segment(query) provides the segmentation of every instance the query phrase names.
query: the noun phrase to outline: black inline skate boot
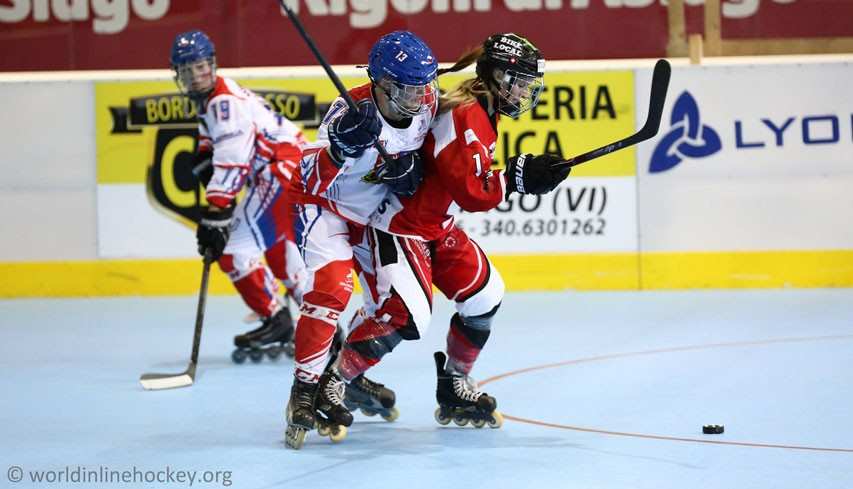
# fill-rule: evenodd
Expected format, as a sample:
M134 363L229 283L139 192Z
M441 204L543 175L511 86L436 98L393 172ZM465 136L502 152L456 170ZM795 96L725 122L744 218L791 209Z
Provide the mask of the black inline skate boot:
M315 416L317 423L318 435L327 436L335 443L342 441L347 436L347 427L351 426L353 419L352 415L343 403L346 385L338 374L330 368L320 377L315 403Z
M374 416L379 413L383 419L391 423L399 417L399 412L395 405L395 392L382 384L372 381L361 373L347 384L345 395L345 405L351 412L360 409L365 416Z
M470 422L476 428L482 428L487 422L490 428L501 428L503 421L503 417L500 412L496 410L497 404L495 398L472 387L473 383L468 380L467 376L453 372L448 372L446 368L447 358L443 352L436 352L434 356L438 380L436 394L439 407L435 410L435 420L442 425L447 425L452 420L457 426L464 426Z
M308 432L314 428L316 423L316 419L314 405L318 384L303 382L294 377L294 383L292 387L289 401L286 408L286 416L287 426L285 436L285 441L287 446L294 449L300 449L303 445Z
M260 363L265 353L271 360L277 360L283 352L289 357L293 356L292 340L294 331L294 326L290 313L287 308L282 308L271 317L264 319L260 327L243 334L234 337L235 349L232 354L232 360L238 364L242 364L248 358L254 363Z

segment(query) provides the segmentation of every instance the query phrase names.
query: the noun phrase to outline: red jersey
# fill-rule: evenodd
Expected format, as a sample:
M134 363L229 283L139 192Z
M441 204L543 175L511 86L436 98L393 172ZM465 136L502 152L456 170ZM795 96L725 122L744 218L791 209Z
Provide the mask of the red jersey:
M470 212L487 211L499 205L506 197L506 178L502 170L492 171L490 167L493 160L497 137L496 131L498 116L489 117L484 107L476 101L460 105L436 117L428 134L422 150L424 161L424 178L415 194L411 197L389 196L371 217L370 225L393 234L431 241L442 237L452 228L454 221L453 213L460 208Z

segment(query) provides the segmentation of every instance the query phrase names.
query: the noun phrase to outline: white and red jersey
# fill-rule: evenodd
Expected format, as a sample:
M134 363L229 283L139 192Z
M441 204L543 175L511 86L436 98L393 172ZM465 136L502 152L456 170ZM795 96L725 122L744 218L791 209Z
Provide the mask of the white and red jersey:
M228 78L216 77L215 86L199 116L199 152L213 152L212 162L214 169L213 175L206 189L206 200L218 207L227 207L248 181L252 182L272 162L277 163L268 169L271 174L284 182L290 179L302 155L301 148L305 141L299 128L287 119L273 112L262 98Z
M367 224L371 215L391 192L387 186L376 181L375 172L382 161L376 148L369 148L358 158L345 158L342 164L335 162L325 149L328 145L328 124L348 111L346 102L340 96L331 105L318 130L317 143L305 151L299 170L299 178L293 178L294 201L321 205L348 220L360 224ZM382 116L377 109L376 113L382 125L379 141L390 155L418 150L423 144L435 113L430 112L414 116L405 128L396 127ZM368 83L353 89L348 92L355 103L366 99L373 100L372 84Z
M497 136L496 131L498 116L490 118L481 103L472 100L436 117L421 151L424 158L424 178L413 197L402 197L391 194L371 217L370 225L392 234L432 241L444 236L452 228L454 221L453 215L459 208L471 212L490 210L500 204L506 197L506 178L503 171L492 171L490 167L493 160Z

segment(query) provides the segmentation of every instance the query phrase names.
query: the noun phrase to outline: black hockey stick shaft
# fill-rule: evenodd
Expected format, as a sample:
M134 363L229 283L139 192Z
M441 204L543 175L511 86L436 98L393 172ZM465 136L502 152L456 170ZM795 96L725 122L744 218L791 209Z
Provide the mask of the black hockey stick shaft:
M295 27L312 52L314 56L321 65L341 96L347 104L350 110L357 112L358 108L350 96L339 78L320 52L310 35L307 32L295 13L287 5L284 0L279 0L279 3L284 10ZM390 162L391 159L385 148L377 141L374 146L386 162Z
M202 329L205 311L211 265L213 261L209 250L206 250L203 260L203 270L201 283L199 293L194 333L191 357L191 362L193 365L197 364L199 353Z
M553 166L561 166L566 165L572 167L600 157L637 144L653 137L658 133L671 74L671 67L668 61L660 58L655 65L652 78L649 109L644 126L636 133L628 137L557 163Z

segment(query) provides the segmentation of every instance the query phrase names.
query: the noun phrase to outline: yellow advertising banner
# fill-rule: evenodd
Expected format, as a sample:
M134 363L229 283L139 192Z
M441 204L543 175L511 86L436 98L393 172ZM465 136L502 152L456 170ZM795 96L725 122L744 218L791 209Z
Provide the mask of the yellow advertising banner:
M549 152L572 156L634 133L635 116L633 71L602 71L598 72L559 72L546 74L546 88L537 106L517 120L501 118L496 158L500 165L510 156L523 152L538 153ZM98 183L144 183L149 166L161 164L170 170L185 154L193 151L195 143L195 108L180 95L171 81L146 81L142 82L96 82L96 130L98 167L97 172ZM325 77L237 80L243 85L263 95L273 108L306 129L306 136L312 140L316 125L328 105L338 95L332 83ZM635 150L630 148L574 169L572 174L586 176L627 176L635 174ZM449 89L467 76L463 75L447 75L440 78L442 88ZM366 76L342 79L347 88L367 82ZM173 193L176 198L185 200L190 197ZM169 133L164 143L162 133Z
M166 257L190 257L194 252L188 227L194 229L204 203L203 190L191 171L197 146L196 109L169 80L95 82L99 257L156 260ZM635 132L634 79L633 71L601 71L593 72L556 72L545 74L546 87L537 106L517 120L501 117L494 164L503 166L508 157L521 153L558 153L568 157L602 146ZM607 218L606 232L588 236L552 236L549 246L567 250L618 251L635 248L636 232L622 216L636 216L632 181L636 173L634 148L629 148L573 168L572 179L579 177L567 200L586 210L579 202L608 193L608 205ZM316 139L316 128L337 93L333 84L323 75L294 78L236 79L239 83L264 97L270 106L302 127L307 140ZM541 237L514 234L482 236L482 232L476 235L490 251L507 254L540 249L530 243L545 243ZM478 217L485 219L518 220L520 224L538 217L501 208ZM449 74L440 78L442 89L449 90L471 74ZM368 82L366 75L343 78L344 85L350 88ZM635 269L618 282L626 286L635 283ZM565 216L567 233L574 229L573 216ZM617 266L614 278L626 272ZM183 224L164 223L163 218ZM474 225L471 215L465 223ZM141 241L133 236L146 236Z
M625 137L635 132L634 71L599 71L595 72L559 72L545 73L545 88L537 106L516 120L502 116L499 125L499 135L495 154L497 164L503 166L507 158L522 153L540 154L545 152L563 155L567 158L604 145ZM632 147L572 169L572 176L632 176L636 174L635 149ZM445 75L440 78L442 90L453 87L467 77L463 75Z

